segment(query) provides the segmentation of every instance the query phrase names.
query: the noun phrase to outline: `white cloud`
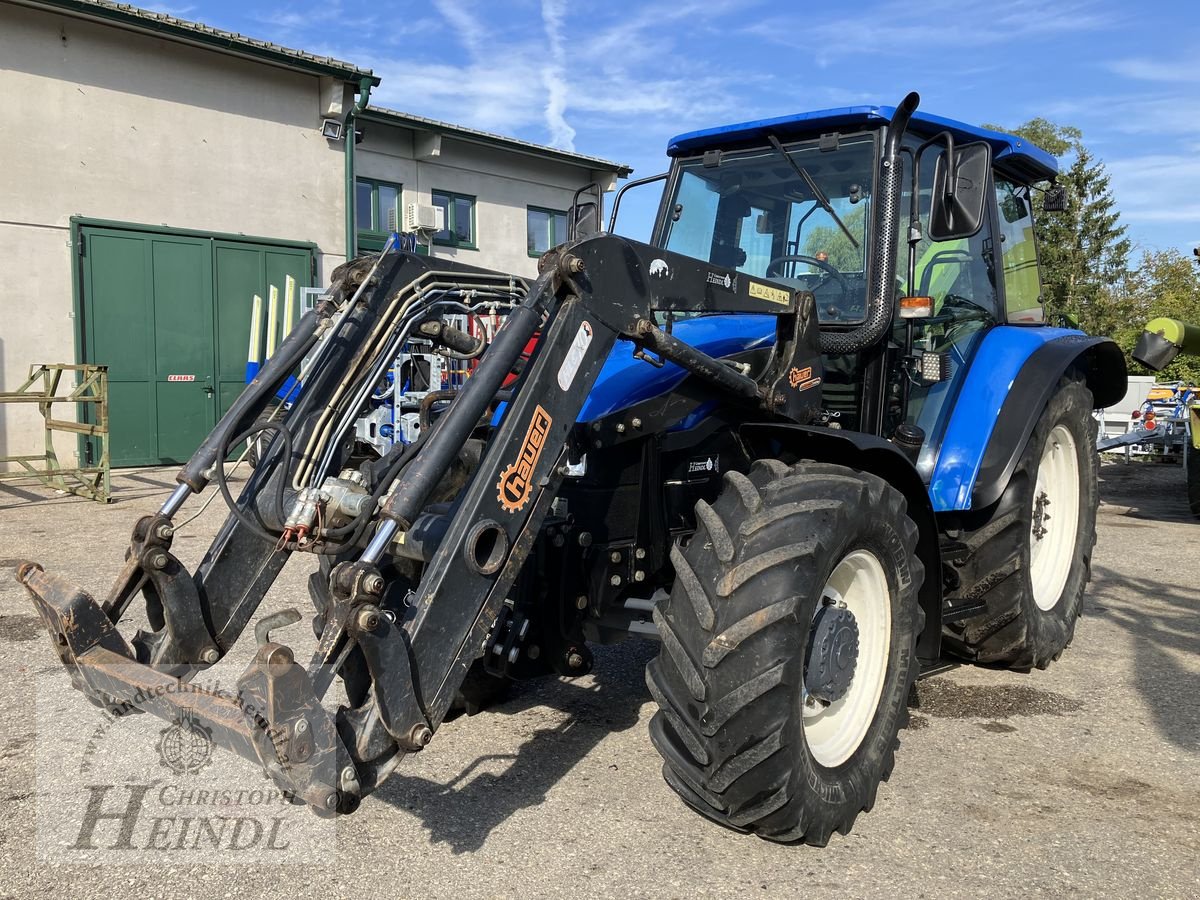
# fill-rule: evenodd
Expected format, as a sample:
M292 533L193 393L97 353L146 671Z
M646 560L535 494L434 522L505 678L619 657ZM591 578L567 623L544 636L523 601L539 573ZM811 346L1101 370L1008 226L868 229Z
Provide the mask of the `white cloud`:
M974 0L924 0L918 8L906 0L886 0L874 6L834 18L824 14L830 7L822 2L819 16L810 3L798 3L796 12L764 19L745 28L746 33L809 53L821 67L848 56L863 57L876 54L913 58L914 48L931 53L930 63L948 51L961 51L1111 27L1118 19L1095 0L1059 0L1051 5L1042 0L1007 0L997 3Z
M194 19L197 9L196 5L178 5L162 3L140 3L139 6L143 9L153 12L159 13L183 20Z
M472 59L478 58L481 52L486 50L487 37L484 29L480 22L480 15L470 3L464 3L457 0L433 0L433 5L451 27L454 34Z
M1135 80L1183 84L1200 82L1200 70L1196 67L1194 59L1169 61L1146 58L1128 58L1113 62L1108 68L1116 74Z
M375 103L479 128L541 140L566 149L575 149L577 131L587 129L590 153L616 155L618 146L643 151L648 141L660 148L668 135L730 118L754 117L756 98L745 96L745 71L713 69L710 55L691 51L695 46L714 47L720 18L759 0L692 0L651 2L631 10L599 5L584 10L563 0L537 0L537 18L529 21L533 9L528 3L500 8L459 0L437 0L438 30L429 40L408 47L403 60L381 54L377 44L367 50L329 49L330 54L371 66L383 82L372 94ZM756 87L771 87L772 76L756 76ZM457 41L463 50L446 52L447 41Z
M1082 96L1072 99L1043 103L1039 113L1055 121L1068 121L1084 130L1085 142L1092 143L1090 135L1092 128L1127 135L1154 135L1166 141L1177 141L1200 136L1200 98L1184 95L1174 95L1159 93L1132 93L1128 94Z
M319 31L323 36L332 27L343 33L352 33L357 30L364 32L375 29L378 19L358 8L348 12L341 0L331 0L324 3L308 6L289 5L284 7L252 11L251 19L278 32L271 38L274 42L297 45L299 49L312 50L310 43L314 32Z
M1106 164L1112 179L1112 189L1123 219L1131 223L1200 223L1200 196L1194 188L1200 183L1200 160L1194 156L1158 153L1114 160Z
M541 70L542 81L547 93L545 108L545 118L552 146L573 151L576 132L568 123L565 117L568 93L568 86L566 78L566 54L562 36L566 26L566 0L542 0L541 9L545 34L550 50L550 60Z

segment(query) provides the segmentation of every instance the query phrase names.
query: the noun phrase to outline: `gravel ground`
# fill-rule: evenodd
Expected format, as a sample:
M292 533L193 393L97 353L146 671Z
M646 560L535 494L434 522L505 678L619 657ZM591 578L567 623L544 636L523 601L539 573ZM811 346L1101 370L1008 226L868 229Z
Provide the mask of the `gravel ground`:
M79 770L80 730L100 714L70 689L22 592L6 570L0 580L0 896L75 897L251 897L286 891L291 896L772 896L1199 896L1200 888L1200 600L1191 563L1200 553L1200 526L1188 518L1179 468L1116 464L1103 467L1102 506L1093 580L1074 645L1051 670L1023 675L963 666L922 682L912 727L904 733L892 782L881 789L875 810L825 849L780 846L719 829L686 810L664 784L646 732L653 707L641 674L655 647L635 642L600 650L591 677L518 686L512 698L492 711L447 723L426 751L406 759L395 776L354 815L329 826L314 853L283 865L266 850L242 865L229 853L216 864L177 864L169 853L144 859L109 851L96 865L46 851L45 826L61 808L53 788ZM130 526L165 497L172 471L122 472L115 480L118 502L106 507L36 488L0 487L0 567L31 557L103 594L119 568ZM306 606L307 559L292 561L267 600L267 607ZM221 519L215 506L178 537L175 550L191 566ZM114 739L97 757L111 767L143 758ZM254 769L230 757L229 784L257 783ZM136 723L151 746L163 723L144 716L119 721ZM242 661L228 658L215 671L235 679ZM305 628L296 625L284 639L299 644Z

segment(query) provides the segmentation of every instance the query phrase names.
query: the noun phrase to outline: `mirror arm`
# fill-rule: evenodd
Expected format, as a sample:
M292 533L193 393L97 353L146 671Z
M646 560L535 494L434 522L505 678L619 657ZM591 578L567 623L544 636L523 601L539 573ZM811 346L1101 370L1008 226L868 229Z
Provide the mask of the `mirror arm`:
M948 172L955 172L954 146L954 137L949 131L942 131L920 144L915 151L907 148L900 148L900 152L910 154L912 161L912 177L910 194L909 245L909 273L908 292L914 291L916 259L914 251L922 236L920 217L920 159L926 149L940 143L945 145L945 156ZM948 200L953 199L958 180L952 177L947 179L947 185L944 199Z
M908 262L907 281L905 289L906 296L912 294L916 276L916 247L922 236L920 217L919 177L919 150L914 152L911 148L901 147L899 152L908 155L911 163L910 212L908 227Z
M621 200L626 191L632 188L662 180L665 181L669 175L669 171L655 175L626 182L618 191L614 199L607 231L613 234Z
M945 144L945 156L948 173L952 175L947 180L945 199L952 199L955 195L957 184L957 178L952 176L955 171L955 152L953 135L948 131L943 131L930 138L920 145L915 153L914 164L914 178L916 178L920 155L929 147L941 142Z

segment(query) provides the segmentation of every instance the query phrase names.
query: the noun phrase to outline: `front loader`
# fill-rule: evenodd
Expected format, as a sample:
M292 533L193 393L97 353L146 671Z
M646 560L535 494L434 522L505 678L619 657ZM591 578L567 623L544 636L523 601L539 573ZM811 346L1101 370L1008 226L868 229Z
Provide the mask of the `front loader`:
M1047 665L1070 642L1088 573L1096 513L1093 406L1112 404L1125 390L1124 358L1112 342L1041 324L1029 195L1054 176L1053 159L1014 138L919 113L915 93L895 108L855 107L712 129L678 137L651 244L600 232L548 251L533 281L392 250L340 266L324 299L302 320L177 476L178 487L157 513L136 523L124 572L102 601L31 562L19 570L76 688L113 713L190 714L222 745L264 767L283 788L322 814L351 813L408 754L424 749L455 705L472 709L507 679L587 673L594 645L642 635L662 641L646 680L659 709L649 729L670 786L709 819L774 840L822 844L869 808L890 771L912 681L948 653L1020 669ZM404 346L415 339L475 367L461 390L425 397L419 436L375 456L354 441L354 423ZM228 653L293 553L317 553L322 563L310 583L317 648L305 666L284 641L294 610L256 620L257 651L232 697L195 697L178 688ZM215 483L231 512L194 574L172 553L173 521L186 500ZM240 496L233 497L222 464L234 446L261 435L265 448ZM453 323L485 313L507 317L493 338L473 336ZM151 628L126 638L117 626L133 601L145 602ZM282 383L295 376L299 386L282 416L260 419Z

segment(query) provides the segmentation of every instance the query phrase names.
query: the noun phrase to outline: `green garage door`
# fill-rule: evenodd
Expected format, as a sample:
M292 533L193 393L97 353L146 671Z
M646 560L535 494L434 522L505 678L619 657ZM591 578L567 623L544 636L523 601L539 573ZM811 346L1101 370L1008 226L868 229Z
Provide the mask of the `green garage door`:
M277 286L282 294L286 275L294 277L299 287L311 285L312 250L293 246L226 240L214 237L81 225L80 340L85 362L109 365L110 453L113 467L184 462L243 388L253 295L267 296L269 284Z

